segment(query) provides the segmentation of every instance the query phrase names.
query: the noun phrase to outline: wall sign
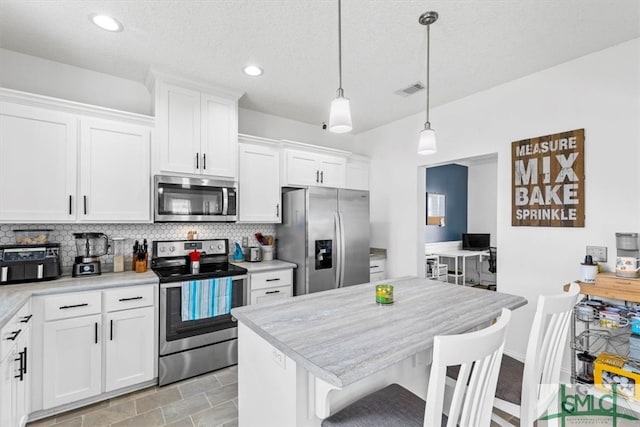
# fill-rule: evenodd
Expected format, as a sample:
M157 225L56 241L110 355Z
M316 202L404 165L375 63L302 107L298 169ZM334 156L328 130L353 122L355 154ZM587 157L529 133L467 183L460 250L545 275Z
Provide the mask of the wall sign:
M584 128L561 133L512 142L512 226L575 227L584 227L585 213L584 206Z

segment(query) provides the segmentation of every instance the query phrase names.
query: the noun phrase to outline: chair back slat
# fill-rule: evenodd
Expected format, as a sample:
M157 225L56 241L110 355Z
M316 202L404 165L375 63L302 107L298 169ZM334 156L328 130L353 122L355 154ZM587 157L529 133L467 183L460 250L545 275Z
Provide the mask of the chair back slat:
M532 426L534 421L543 413L549 403L557 393L560 379L560 368L567 338L572 310L579 297L580 287L576 283L572 283L568 292L559 295L545 296L540 296L532 325L525 361L522 385L520 419L522 426Z
M503 309L498 321L486 329L461 335L441 336L434 337L433 358L427 393L424 427L440 425L443 412L448 414L447 426L452 427L458 425L480 427L490 425L491 413L504 346L506 331L511 315L509 310ZM448 411L444 407L446 367L460 365L460 370Z

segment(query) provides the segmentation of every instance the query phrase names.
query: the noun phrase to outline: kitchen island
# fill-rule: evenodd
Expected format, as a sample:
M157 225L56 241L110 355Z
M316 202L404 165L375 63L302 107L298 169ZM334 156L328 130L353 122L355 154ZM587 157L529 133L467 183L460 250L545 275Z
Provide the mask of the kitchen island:
M319 426L322 419L367 393L395 381L424 398L434 336L460 333L486 326L499 315L502 307L515 309L528 303L523 297L471 288L466 288L415 277L407 277L386 281L394 286L394 304L378 305L375 301L375 284L364 284L296 297L289 300L261 306L249 306L233 309L231 314L239 320L239 354L238 373L240 426Z

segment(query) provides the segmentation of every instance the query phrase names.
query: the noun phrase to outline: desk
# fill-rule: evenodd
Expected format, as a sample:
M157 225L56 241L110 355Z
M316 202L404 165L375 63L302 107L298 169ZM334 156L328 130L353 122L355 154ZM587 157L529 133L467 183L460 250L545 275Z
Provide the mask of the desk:
M422 278L407 277L387 281L394 286L394 303L387 306L375 304L375 284L363 284L300 296L270 304L233 308L232 315L238 319L238 386L240 426L316 427L320 425L321 419L370 392L396 381L424 398L434 336L460 333L488 325L491 320L499 315L503 307L514 309L527 304L524 298L503 293L449 285Z
M465 286L465 277L466 271L465 262L466 258L473 257L477 257L480 262L482 262L483 257L489 257L489 251L474 251L457 249L453 250L446 250L439 252L435 252L434 255L436 255L440 258L454 258L454 273L447 276L453 277L456 284L458 284L458 279L462 277L462 285ZM462 273L459 273L458 266L458 261L461 257L462 261Z

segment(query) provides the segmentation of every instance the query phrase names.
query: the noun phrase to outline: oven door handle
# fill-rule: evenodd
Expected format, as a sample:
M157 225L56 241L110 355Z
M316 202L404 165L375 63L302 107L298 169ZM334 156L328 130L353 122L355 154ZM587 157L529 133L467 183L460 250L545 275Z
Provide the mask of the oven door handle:
M160 286L161 289L173 288L182 286L182 282L169 282L167 283L161 283ZM232 277L232 281L241 280L245 280L245 284L248 277L248 275L244 274L246 275L235 275L230 277Z

